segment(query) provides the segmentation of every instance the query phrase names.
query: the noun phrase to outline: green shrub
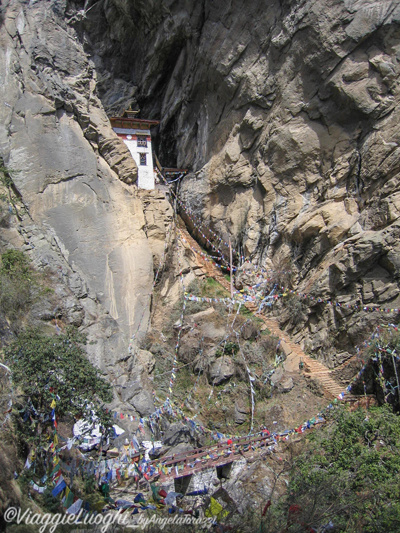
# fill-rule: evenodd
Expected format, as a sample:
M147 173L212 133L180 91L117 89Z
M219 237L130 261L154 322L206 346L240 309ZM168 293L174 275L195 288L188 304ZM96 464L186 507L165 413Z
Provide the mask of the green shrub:
M35 329L24 331L5 350L6 360L12 371L13 384L20 389L20 408L25 416L25 422L18 416L19 429L25 440L38 446L41 441L46 439L46 429L52 426L52 418L48 416L52 409L51 404L56 399L56 416L83 416L87 419L98 419L100 424L108 429L112 424L111 416L102 408L103 402L111 402L112 394L110 385L99 375L98 371L87 359L82 346L86 339L71 327L66 333L55 336L46 335Z
M213 278L209 277L201 284L201 295L206 297L217 298L224 298L229 297L228 291L217 281Z
M215 353L216 357L220 357L223 355L230 355L232 356L237 354L239 350L239 345L236 343L231 341L227 341L227 342L223 344L217 349Z
M28 276L30 270L29 266L29 262L27 258L22 251L15 249L11 249L4 252L1 256L1 268L0 270L2 274L7 274L13 276Z
M380 531L400 531L400 491L398 480L400 469L400 418L387 408L373 408L367 413L363 410L351 412L341 407L331 412L329 424L320 431L316 431L310 435L309 444L306 450L295 462L289 489L287 505L297 505L300 510L295 522L318 529L330 521L335 525L335 531L374 533Z
M33 296L33 289L35 284L33 280L33 272L30 267L29 262L25 255L19 250L12 249L6 251L1 255L0 274L0 310L12 323L22 316L32 302Z

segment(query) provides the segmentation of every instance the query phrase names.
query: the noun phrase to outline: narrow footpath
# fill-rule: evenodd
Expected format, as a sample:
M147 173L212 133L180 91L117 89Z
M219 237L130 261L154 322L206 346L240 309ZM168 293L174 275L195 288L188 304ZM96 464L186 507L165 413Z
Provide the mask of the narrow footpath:
M298 371L300 361L304 362L304 373L305 377L315 380L320 384L328 398L336 398L345 388L345 386L336 381L332 375L332 370L328 369L325 365L305 354L299 345L293 342L290 338L287 333L280 329L279 325L275 319L261 315L256 315L263 321L265 325L271 333L281 339L283 349L287 356L284 365L285 371L292 372ZM182 242L183 246L190 248L195 252L195 260L199 268L201 268L205 275L213 278L217 281L228 291L230 291L230 284L219 269L212 264L214 263L204 258L204 253L197 241L191 236L180 219L179 230L184 239ZM244 305L248 310L255 314L258 309L258 305L247 301ZM338 367L334 371L337 375L340 367Z

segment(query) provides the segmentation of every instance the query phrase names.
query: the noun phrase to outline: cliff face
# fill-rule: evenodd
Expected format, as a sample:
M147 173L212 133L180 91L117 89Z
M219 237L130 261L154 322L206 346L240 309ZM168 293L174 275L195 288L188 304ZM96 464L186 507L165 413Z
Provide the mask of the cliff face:
M129 338L148 331L153 273L162 253L173 211L161 191L144 192L136 190L137 168L126 147L112 131L108 118L131 105L141 107L142 117L161 119L155 145L161 163L190 168L180 187L180 194L191 211L226 240L230 236L236 249L259 265L279 271L292 270L292 288L317 297L274 307L277 318L303 346L332 364L345 358L383 316L380 311L365 313L352 304L399 308L400 254L400 6L397 0L120 0L2 0L0 8L0 156L11 173L15 206L4 216L4 198L0 198L0 252L10 245L25 249L38 269L49 273L56 296L36 312L39 319L75 324L89 335L88 354L113 384L115 396L112 408L146 415L154 410L152 388L147 374L154 368L154 356L145 350L128 351ZM162 328L175 317L171 311L180 291L178 271L190 272L190 254L187 250L180 261L168 260L166 281L159 293L153 326L161 341L148 345L165 367L160 375L167 377L176 354L166 348ZM309 417L309 399L294 389L293 398L269 409L265 420L285 422L285 414L299 416L298 399L302 397ZM191 330L187 334L180 357L196 358L206 335ZM18 489L7 488L0 496L4 506L19 499ZM229 405L240 424L246 418L245 406ZM216 334L207 317L210 346L215 356ZM14 457L2 465L11 478ZM388 312L384 318L397 321L398 313ZM351 306L327 305L329 299ZM3 456L10 453L6 442Z
M156 149L162 162L191 168L180 189L188 206L218 233L232 236L236 248L266 267L292 269L294 288L326 299L337 298L343 302L398 307L400 186L399 181L399 111L400 7L396 1L351 0L246 2L238 0L215 2L99 0L95 1L35 1L9 0L3 3L1 15L1 63L2 93L0 146L6 165L15 170L14 181L29 211L18 225L37 262L64 269L77 318L99 339L108 330L107 339L93 348L93 358L111 368L125 350L127 338L138 326L144 309L146 322L154 256L159 256L169 212L162 199L141 201L134 188L137 169L125 148L111 130L106 114L118 113L130 103L140 106L143 116L161 119ZM348 333L339 341L349 348L370 321L380 320L378 313L366 315L314 304L307 305L297 328L299 341L309 337L309 346L323 354L331 344L330 333L344 326ZM163 209L153 208L160 201Z
M46 310L43 315L80 326L88 333L91 358L125 396L131 398L132 372L126 366L129 338L140 331L146 331L149 320L149 306L153 277L153 256L157 261L162 250L170 207L154 193L148 193L149 201L163 203L155 214L144 204L135 187L137 168L125 145L112 131L108 118L96 93L96 71L74 29L66 23L66 2L28 2L11 0L2 3L0 40L2 52L0 60L1 95L0 118L0 154L11 173L16 193L22 202L10 228L2 232L3 246L10 242L27 250L36 266L56 274L56 293L62 302L61 308ZM152 237L148 240L146 219L152 216ZM153 409L150 395L148 404L144 409Z
M398 307L400 182L399 177L399 113L400 5L395 1L354 0L245 2L237 0L221 2L134 2L112 0L88 4L81 26L101 77L99 89L103 103L111 109L120 106L126 96L137 101L145 114L160 117L159 154L164 163L192 168L180 190L189 207L219 234L233 236L235 246L265 266L292 268L295 288L326 299L335 298L344 303ZM299 327L299 339L312 335L310 347L323 353L329 348L329 332L344 326L349 336L340 339L351 346L368 323L380 320L377 313L368 316L310 304Z

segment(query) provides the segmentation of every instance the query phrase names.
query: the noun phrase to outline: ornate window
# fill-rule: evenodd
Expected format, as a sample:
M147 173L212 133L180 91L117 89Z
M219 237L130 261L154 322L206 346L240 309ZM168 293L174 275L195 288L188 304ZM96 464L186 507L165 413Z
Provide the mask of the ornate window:
M145 153L139 153L140 159L140 165L142 166L146 166L147 164L147 154Z
M137 135L137 146L140 147L147 147L147 137L144 135Z

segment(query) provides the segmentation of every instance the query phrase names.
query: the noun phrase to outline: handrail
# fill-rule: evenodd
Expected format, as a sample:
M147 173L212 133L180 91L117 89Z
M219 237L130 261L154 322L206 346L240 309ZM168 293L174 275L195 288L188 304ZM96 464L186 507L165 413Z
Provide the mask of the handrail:
M204 447L189 451L152 460L149 464L152 465L161 464L164 466L170 466L185 462L192 461L198 459L216 459L221 456L205 458L204 454L211 455L215 452L228 451L230 456L239 450L237 449L243 446L264 442L264 446L272 444L275 441L268 435L250 438L244 437L238 439L231 444L223 443L219 443L215 445Z

